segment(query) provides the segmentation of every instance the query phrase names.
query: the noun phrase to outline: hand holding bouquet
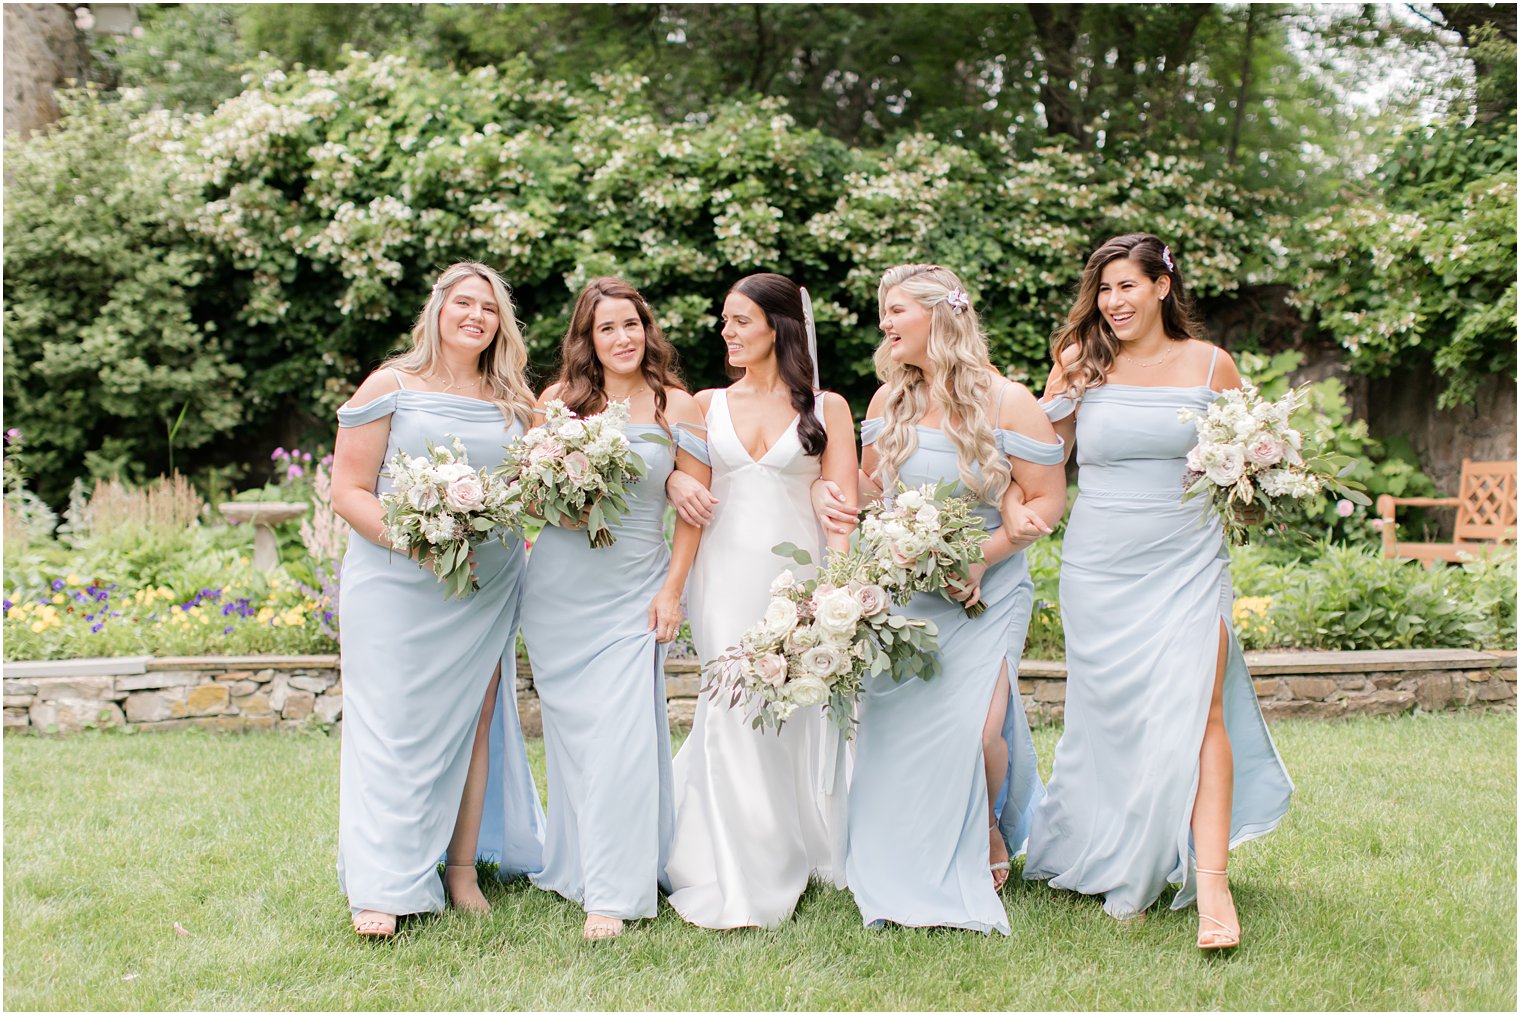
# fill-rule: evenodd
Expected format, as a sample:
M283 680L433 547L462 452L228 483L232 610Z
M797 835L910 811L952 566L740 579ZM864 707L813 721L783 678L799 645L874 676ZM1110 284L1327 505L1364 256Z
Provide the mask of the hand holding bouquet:
M394 549L409 553L417 551L445 585L449 595L460 599L480 588L469 563L472 549L496 535L502 539L516 519L508 503L506 483L485 470L476 471L469 466L466 451L458 437L453 437L451 448L428 444L428 457L414 457L399 451L387 464L393 488L379 497L385 512L382 534Z
M1203 414L1186 408L1178 411L1181 421L1195 423L1199 440L1187 457L1183 500L1206 495L1232 543L1243 542L1248 528L1281 511L1281 502L1306 500L1326 490L1364 506L1370 503L1360 485L1343 478L1355 464L1346 455L1318 454L1307 448L1303 433L1291 424L1292 417L1306 402L1306 386L1292 390L1275 402L1262 398L1255 386L1245 381L1241 388L1223 392Z
M891 589L895 602L905 604L914 592L946 592L948 583L965 584L973 566L983 561L982 543L988 536L981 517L973 513L971 499L951 495L952 485L936 483L899 490L890 507L883 504L866 510L859 527L859 540L856 551L863 559L864 575L869 581ZM965 609L973 618L986 610L985 604L978 603Z
M645 462L633 449L624 432L629 413L627 402L613 402L602 412L582 420L558 399L547 402L545 422L509 444L501 471L509 483L509 501L518 511L542 517L546 522L563 527L586 526L591 547L611 546L617 540L611 529L627 510L627 488L646 474Z
M847 553L832 556L816 579L800 581L787 569L772 582L771 599L761 620L744 633L740 642L703 667L704 688L714 700L727 692L731 708L743 704L752 709L754 728L779 728L799 708L822 704L839 727L848 729L853 720L853 707L865 676L890 672L896 680L913 674L928 680L938 669L937 632L932 622L889 613L890 599L886 589L860 579L860 558ZM785 542L773 550L804 564L811 563L807 553Z

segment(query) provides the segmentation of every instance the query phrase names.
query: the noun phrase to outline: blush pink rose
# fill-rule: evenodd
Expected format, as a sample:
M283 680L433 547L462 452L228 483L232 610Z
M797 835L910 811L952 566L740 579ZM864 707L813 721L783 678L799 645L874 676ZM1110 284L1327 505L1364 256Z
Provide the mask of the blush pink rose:
M565 466L566 476L573 485L579 488L583 486L590 472L590 461L584 453L579 451L574 451L565 457Z

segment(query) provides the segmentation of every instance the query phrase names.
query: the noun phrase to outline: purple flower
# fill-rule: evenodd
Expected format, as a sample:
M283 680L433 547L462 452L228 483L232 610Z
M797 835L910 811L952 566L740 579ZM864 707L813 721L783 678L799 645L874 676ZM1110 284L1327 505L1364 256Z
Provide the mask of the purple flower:
M224 635L232 634L234 630L234 626L228 626L224 628Z
M6 599L3 602L3 610L7 612L14 604L10 600Z
M61 579L54 579L51 583L52 590L56 592L61 591L65 588L65 582Z
M103 627L105 623L102 622L92 625L91 630L92 633L98 633Z

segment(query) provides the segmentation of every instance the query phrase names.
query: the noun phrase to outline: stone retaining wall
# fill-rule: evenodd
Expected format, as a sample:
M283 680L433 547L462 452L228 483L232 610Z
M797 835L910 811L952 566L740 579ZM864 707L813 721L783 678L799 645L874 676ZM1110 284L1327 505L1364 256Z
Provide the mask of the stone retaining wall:
M192 727L231 731L322 726L340 721L343 700L336 656L150 657L4 663L4 727L5 731L72 732L88 727L127 726L148 731ZM1326 718L1472 708L1512 710L1516 703L1516 653L1488 653L1465 650L1401 650L1358 652L1247 652L1257 695L1267 720L1295 717ZM1017 680L1023 704L1033 726L1060 721L1064 710L1065 664L1026 659ZM694 661L667 663L666 692L672 726L689 729L696 707L700 678ZM541 734L540 710L527 663L519 666L517 697L523 728L531 737Z

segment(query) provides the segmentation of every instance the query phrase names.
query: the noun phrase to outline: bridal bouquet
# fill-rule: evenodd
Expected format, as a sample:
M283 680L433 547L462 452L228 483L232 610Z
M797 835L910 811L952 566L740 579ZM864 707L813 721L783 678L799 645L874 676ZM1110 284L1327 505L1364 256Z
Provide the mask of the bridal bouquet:
M434 574L444 583L450 596L463 598L480 588L468 564L471 549L495 536L502 539L515 522L505 482L484 469L478 471L470 468L465 448L457 436L447 448L428 443L427 457L414 457L399 451L387 464L393 489L379 496L385 512L382 535L394 549L406 552L421 548Z
M628 509L627 489L646 474L646 465L623 432L629 418L627 402L613 402L603 412L581 419L558 399L547 402L545 422L509 444L501 471L509 483L509 502L517 511L542 517L548 523L561 526L585 525L591 547L611 546L617 539L611 529Z
M973 513L971 499L952 495L950 484L935 483L899 490L890 507L883 504L866 510L859 527L856 552L864 558L865 577L870 581L890 589L896 602L904 605L915 592L945 592L949 579L962 580L969 576L969 568L983 559L981 544L988 536L981 517ZM973 618L985 611L985 604L979 603L965 610Z
M1199 439L1187 457L1183 500L1204 495L1222 522L1228 539L1233 543L1243 542L1253 514L1259 522L1280 511L1284 503L1312 498L1326 490L1365 506L1370 502L1359 484L1343 478L1354 465L1348 456L1314 452L1307 447L1303 433L1291 424L1292 416L1307 402L1306 388L1293 389L1276 401L1264 400L1255 386L1246 381L1241 388L1225 391L1202 413L1187 409L1178 410L1179 420L1195 424Z
M832 556L815 579L798 580L789 568L772 581L769 603L761 620L744 633L740 641L703 667L703 689L714 701L726 692L731 708L743 704L753 710L753 727L779 729L798 708L822 704L841 729L848 730L853 720L853 706L864 678L890 672L896 680L912 675L928 679L938 670L937 631L933 622L891 614L889 593L880 586L860 579L861 560L851 553ZM807 565L809 554L784 542L773 551Z

